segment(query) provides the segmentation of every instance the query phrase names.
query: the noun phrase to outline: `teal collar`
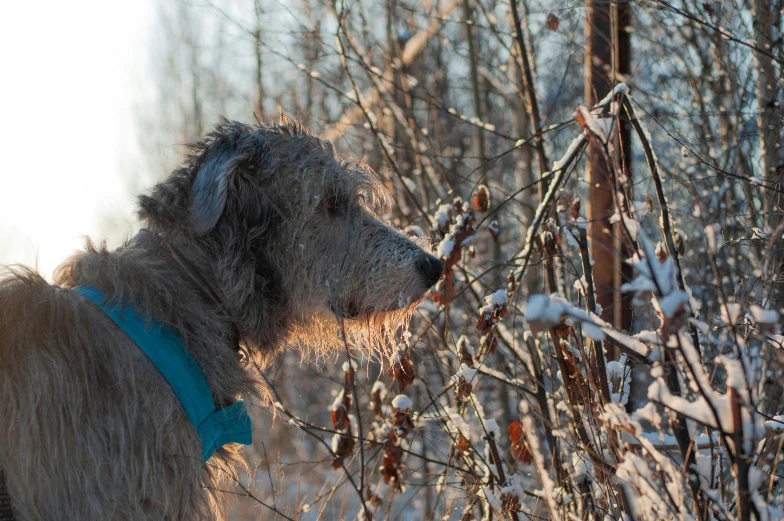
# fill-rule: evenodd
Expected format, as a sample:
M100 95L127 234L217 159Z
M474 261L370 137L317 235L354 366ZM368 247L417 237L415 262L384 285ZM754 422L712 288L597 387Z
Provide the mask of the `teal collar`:
M201 440L202 462L206 463L218 448L230 443L252 444L251 421L243 401L239 401L223 409L217 410L212 398L210 388L198 363L187 351L181 338L174 329L155 320L147 321L128 305L117 301L108 301L101 291L91 286L77 286L73 291L93 302L129 336L152 362L168 382L182 406L188 418L195 428Z

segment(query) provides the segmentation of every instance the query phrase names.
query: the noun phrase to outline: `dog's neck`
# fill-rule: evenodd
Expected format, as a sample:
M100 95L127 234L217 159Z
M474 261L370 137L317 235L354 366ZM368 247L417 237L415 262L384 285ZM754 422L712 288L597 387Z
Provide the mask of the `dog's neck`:
M226 305L222 292L203 275L168 241L160 234L150 230L142 228L137 235L148 236L153 243L159 248L164 256L199 290L205 301L210 302L231 321L234 331L234 335L233 342L235 351L240 351L241 329L237 322L231 314Z
M231 316L202 294L198 286L171 260L165 256L151 234L140 233L118 249L111 251L88 242L86 251L76 254L61 265L55 274L54 282L68 289L82 284L97 287L109 298L126 302L145 314L173 327L182 337L188 350L203 369L217 404L231 403L240 394L251 395L258 394L261 389L254 371L248 370L248 363L262 362L267 354L260 346L276 346L285 330L275 319L265 318L259 322L269 326L266 331L255 330L251 338L244 337L247 328L243 326L243 347L239 353L233 349L236 345L236 329ZM220 287L211 268L213 255L201 247L176 238L153 226L152 230L159 232L191 266L198 267L200 276L211 282L211 287ZM236 313L237 303L227 302L229 310ZM254 309L254 317L268 310Z
M217 306L203 296L194 282L166 257L148 234L138 234L117 250L111 251L88 244L87 250L72 257L59 267L54 279L58 285L68 288L80 285L89 285L98 288L110 299L126 302L144 314L172 327L180 334L188 350L202 368L219 407L234 401L238 395L258 394L258 384L252 372L247 370L243 362L243 356L248 356L248 352L235 352L235 329L231 319ZM185 245L175 244L192 266L208 262L200 257L200 252L191 250Z

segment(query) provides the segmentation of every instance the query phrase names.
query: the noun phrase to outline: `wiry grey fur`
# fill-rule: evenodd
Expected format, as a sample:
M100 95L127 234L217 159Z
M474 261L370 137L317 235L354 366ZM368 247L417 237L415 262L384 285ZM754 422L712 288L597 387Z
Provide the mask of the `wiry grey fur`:
M200 441L167 383L136 345L95 306L68 289L87 283L176 329L205 374L219 408L260 392L252 372L232 345L236 323L251 362L265 362L274 351L292 343L306 343L322 349L340 345L336 323L344 319L349 336L369 349L378 348L406 317L440 274L440 263L405 236L381 222L375 214L385 203L384 190L373 172L362 161L338 156L331 145L284 117L280 123L252 126L225 121L195 147L183 166L139 200L139 214L146 226L166 239L220 295L228 314L209 301L161 248L152 234L140 234L113 252L91 244L57 269L53 286L28 268L10 269L0 282L0 470L6 474L15 514L20 521L67 519L92 520L178 520L221 519L213 491L241 459L233 446L218 451L205 468L200 463Z

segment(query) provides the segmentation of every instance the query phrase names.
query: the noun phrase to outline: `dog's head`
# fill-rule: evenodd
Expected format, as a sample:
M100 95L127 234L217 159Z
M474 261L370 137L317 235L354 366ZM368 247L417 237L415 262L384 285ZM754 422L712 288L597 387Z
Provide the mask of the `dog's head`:
M378 340L378 334L393 332L441 275L443 265L420 245L378 218L387 201L386 191L373 170L361 160L338 155L330 143L317 137L284 116L278 124L247 125L224 120L203 141L192 147L192 153L184 165L146 196L140 198L140 215L157 231L188 238L210 261L208 273L226 300L226 306L243 329L246 342L264 348L283 337L319 346L340 345L343 330L368 345Z

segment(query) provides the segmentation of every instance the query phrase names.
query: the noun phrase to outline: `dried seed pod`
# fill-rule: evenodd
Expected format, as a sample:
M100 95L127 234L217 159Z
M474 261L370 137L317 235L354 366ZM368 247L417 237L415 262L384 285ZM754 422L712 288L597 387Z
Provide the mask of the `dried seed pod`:
M685 251L685 241L687 238L684 232L678 228L673 231L673 238L675 245L677 251L679 255L683 255Z
M655 253L660 263L664 263L668 257L668 253L662 241L657 243L655 250Z
M516 494L510 493L503 493L498 497L501 501L502 505L502 511L504 516L506 516L513 512L521 511L522 507L520 499Z
M510 451L514 459L522 463L529 464L533 462L533 456L529 448L524 435L521 421L513 421L507 428L511 444L510 447Z
M369 408L374 411L375 415L380 417L383 415L382 411L384 403L387 397L388 393L386 386L380 381L376 381L373 386L371 392L371 400L369 404Z
M484 334L489 333L492 327L501 319L506 316L508 312L507 307L509 299L506 289L502 289L495 292L485 298L485 305L479 311L479 318L476 325L477 329Z
M458 339L457 346L457 352L460 359L461 364L464 364L469 367L473 367L473 363L474 351L467 338L463 335Z
M495 352L497 345L497 339L492 331L481 337L480 342L480 349L482 353L487 353L491 354Z
M515 277L514 270L510 270L507 277L506 281L507 285L507 295L510 299L514 294L517 286L517 282Z
M500 229L500 228L499 224L497 220L493 220L488 226L488 231L489 231L494 242L498 242L498 237Z
M581 199L578 195L578 197L573 198L570 206L569 212L570 210L570 216L575 220L580 217L581 203Z
M415 426L411 417L411 401L406 395L397 395L392 403L393 428L396 436L400 438L405 438L408 433L413 430Z
M381 473L383 477L385 484L389 485L391 481L394 489L399 493L402 492L402 486L400 473L401 461L403 455L403 451L396 443L396 439L391 435L384 447L384 453Z
M558 17L554 14L553 13L549 13L547 17L547 25L550 30L555 31L559 28L560 21Z
M413 382L416 376L412 363L406 354L401 351L399 351L393 356L390 368L387 373L388 376L399 383L401 392L409 385Z
M344 431L336 434L332 442L332 449L335 455L331 466L336 469L341 467L344 460L352 455L355 444L355 440L351 433L351 429L349 428Z
M490 205L490 198L489 191L488 187L484 185L480 185L471 200L474 210L484 213L489 209Z

